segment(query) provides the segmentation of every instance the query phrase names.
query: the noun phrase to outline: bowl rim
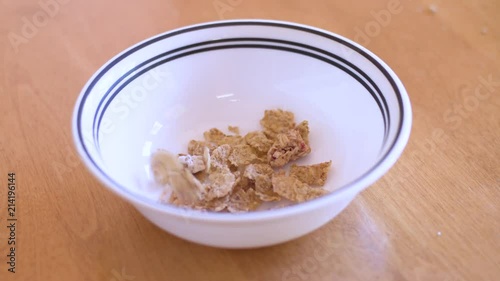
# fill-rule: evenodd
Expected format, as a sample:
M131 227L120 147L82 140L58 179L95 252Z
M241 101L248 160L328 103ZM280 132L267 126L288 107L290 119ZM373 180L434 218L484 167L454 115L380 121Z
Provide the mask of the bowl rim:
M72 120L72 126L73 144L85 166L101 184L113 192L134 205L186 219L197 221L224 223L240 223L254 221L262 221L273 220L313 210L329 204L329 202L347 192L355 191L353 198L360 192L368 187L384 175L397 161L406 147L410 136L412 124L412 110L410 100L406 90L400 79L395 73L385 62L372 52L363 46L345 37L327 30L305 24L289 21L265 19L234 19L210 21L193 24L170 30L147 38L127 48L114 56L105 63L91 76L82 89L74 105ZM117 188L121 185L114 181L96 165L91 157L87 154L79 133L79 110L83 102L84 95L95 79L104 69L111 69L115 62L131 51L138 50L143 44L156 42L160 38L164 38L185 32L196 32L196 30L218 26L228 26L232 24L287 27L310 32L324 37L341 41L353 49L362 54L374 64L378 64L388 80L392 80L393 87L399 91L402 117L398 135L383 157L367 171L353 181L340 187L326 195L315 199L282 208L262 211L232 214L201 211L168 205L146 200L133 194L124 187Z

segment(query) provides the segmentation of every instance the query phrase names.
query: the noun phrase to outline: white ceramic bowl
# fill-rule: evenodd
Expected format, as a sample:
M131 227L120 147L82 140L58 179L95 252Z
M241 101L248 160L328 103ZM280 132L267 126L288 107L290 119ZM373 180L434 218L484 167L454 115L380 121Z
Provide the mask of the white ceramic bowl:
M411 106L406 91L395 73L380 59L368 50L352 41L327 31L295 23L264 20L237 20L204 23L163 33L132 46L112 59L96 72L82 90L75 107L73 122L73 133L76 147L87 168L109 189L132 204L148 219L161 228L179 237L202 244L230 248L247 248L271 245L287 241L309 233L327 223L346 207L359 193L385 174L400 156L409 138L411 126ZM323 197L286 208L239 214L213 213L188 210L158 203L160 189L153 185L148 165L152 151L163 148L176 152L186 151L187 143L191 138L202 139L202 131L214 127L225 128L229 125L238 125L245 132L259 128L259 121L265 109L283 108L294 112L299 122L305 119L310 121L312 153L300 162L309 164L333 160L333 170L325 187L333 192Z

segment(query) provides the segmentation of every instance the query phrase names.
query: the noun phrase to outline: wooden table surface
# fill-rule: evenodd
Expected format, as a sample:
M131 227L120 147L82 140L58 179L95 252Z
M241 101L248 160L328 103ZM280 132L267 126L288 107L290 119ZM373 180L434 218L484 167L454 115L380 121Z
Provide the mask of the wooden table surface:
M166 0L126 1L68 0L15 1L1 0L0 8L0 182L0 280L101 280L105 281L140 280L294 280L500 280L500 2L496 0L466 1L444 0L381 0L373 1L299 0L279 1L257 0ZM83 85L102 64L128 46L155 34L185 25L214 20L235 18L263 18L295 21L324 28L358 41L376 53L398 73L408 90L414 109L414 124L410 141L402 157L389 173L355 199L347 209L327 225L309 235L285 244L254 250L222 250L189 243L164 232L147 221L132 207L101 187L80 162L73 148L70 122L74 103ZM16 172L16 273L8 272L9 236L7 217L8 172Z

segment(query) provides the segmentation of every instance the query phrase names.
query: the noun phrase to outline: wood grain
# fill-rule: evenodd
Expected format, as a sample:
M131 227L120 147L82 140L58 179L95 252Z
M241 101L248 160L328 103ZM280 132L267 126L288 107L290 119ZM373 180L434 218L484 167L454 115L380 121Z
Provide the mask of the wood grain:
M6 184L0 184L0 280L244 280L498 280L500 273L500 63L500 6L497 0L465 1L441 0L312 1L216 0L81 1L60 0L41 27L23 32L23 26L43 9L37 1L3 1L0 6L0 180L7 182L7 171L16 171L18 189L17 274L8 273L6 264L7 236L5 225ZM144 219L133 208L102 188L80 163L71 145L70 120L76 97L86 81L107 60L128 46L155 34L185 25L223 18L265 18L295 21L324 28L358 41L380 56L400 75L410 95L414 110L414 123L410 143L397 165L383 178L363 193L338 217L320 230L292 242L268 248L240 251L221 250L188 243L163 232ZM400 12L392 13L389 20L376 22L377 14L398 3ZM371 24L371 29L364 38L359 32ZM221 5L226 10L218 10L214 4Z

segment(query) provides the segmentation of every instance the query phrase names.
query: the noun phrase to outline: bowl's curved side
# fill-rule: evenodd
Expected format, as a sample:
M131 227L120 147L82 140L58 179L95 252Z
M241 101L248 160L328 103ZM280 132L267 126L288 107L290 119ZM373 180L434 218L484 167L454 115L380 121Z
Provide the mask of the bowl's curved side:
M247 223L243 221L229 224L225 223L215 223L187 215L183 218L141 206L142 205L135 205L138 211L147 219L160 228L175 236L185 240L208 246L222 248L235 249L256 248L274 245L286 242L297 238L307 234L321 227L330 221L348 206L351 201L355 198L356 194L355 193L341 197L337 197L331 204L322 206L321 208L311 209L293 216L289 216L282 218L275 218L271 220L264 220L251 223Z
M401 93L404 116L400 135L386 158L364 177L357 181L344 187L333 194L295 206L269 212L257 212L253 214L244 214L238 215L190 212L184 212L176 207L151 204L147 201L136 198L131 194L116 187L116 183L105 176L85 153L77 128L79 126L77 112L82 102L82 97L98 73L110 66L112 61L127 51L139 47L142 42L137 44L118 55L103 66L89 81L83 89L76 103L73 118L73 133L75 145L87 169L109 189L116 194L130 202L147 218L160 227L177 236L199 243L213 246L234 248L239 247L255 247L275 244L298 237L319 227L334 217L347 206L352 199L360 192L376 181L394 165L403 151L409 139L411 128L411 106L405 88L395 73L379 58L365 48L350 40L327 31L299 24L287 22L262 20L222 21L224 22L245 22L276 23L297 26L330 35L348 42L372 57L374 61L383 66ZM194 28L190 26L167 33L177 32ZM216 24L216 22L194 25L198 27ZM258 230L262 231L262 238L258 238ZM152 38L160 38L160 34ZM284 237L280 232L287 233ZM280 227L273 227L274 223ZM225 235L224 231L228 231Z

